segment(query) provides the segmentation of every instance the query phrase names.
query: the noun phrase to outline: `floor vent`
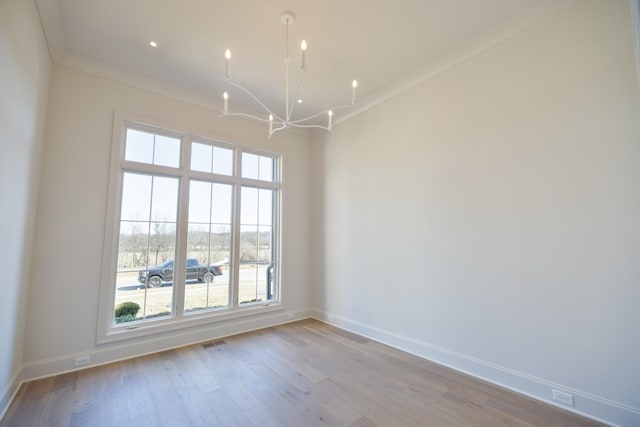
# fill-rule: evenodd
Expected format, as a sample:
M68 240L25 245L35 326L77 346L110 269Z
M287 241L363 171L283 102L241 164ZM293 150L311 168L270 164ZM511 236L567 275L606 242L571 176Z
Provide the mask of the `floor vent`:
M219 341L205 343L203 344L202 345L203 348L210 348L210 347L222 345L227 344L227 342L223 340L219 340Z

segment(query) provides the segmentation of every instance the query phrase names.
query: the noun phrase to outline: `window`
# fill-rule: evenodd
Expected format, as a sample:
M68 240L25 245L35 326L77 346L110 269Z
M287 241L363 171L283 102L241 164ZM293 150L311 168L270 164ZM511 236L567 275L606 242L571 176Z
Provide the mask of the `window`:
M122 120L122 130L115 133L123 136L114 142L108 221L106 234L101 309L106 326L98 341L109 341L115 337L142 334L141 330L153 330L232 316L277 307L279 302L278 263L279 234L278 229L280 186L278 177L279 161L276 155L251 150L230 144L163 130Z

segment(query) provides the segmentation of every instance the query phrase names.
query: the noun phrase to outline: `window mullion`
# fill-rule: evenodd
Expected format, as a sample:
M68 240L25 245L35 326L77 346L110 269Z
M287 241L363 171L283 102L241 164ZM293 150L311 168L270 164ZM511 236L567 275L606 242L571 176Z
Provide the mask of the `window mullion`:
M182 138L181 157L181 176L178 208L177 235L177 247L176 260L178 267L177 274L174 274L174 284L173 288L175 305L174 308L176 317L181 319L184 315L186 276L187 243L188 227L188 211L190 180L188 174L188 164L190 157L191 138L187 135Z
M233 189L232 234L233 234L232 243L233 262L232 267L233 273L231 278L232 283L230 307L238 307L239 298L240 244L240 239L241 227L240 223L241 209L241 183L236 179ZM234 169L235 173L235 177L241 176L241 149L235 149L235 165Z
M280 239L275 236L280 236L280 232L279 228L281 219L280 217L281 213L281 191L276 191L273 193L272 206L272 232L271 236L272 240L272 263L274 267L272 281L272 287L277 285L276 289L271 288L272 296L273 299L281 300L282 295L280 291L280 281L281 263L280 265L281 255ZM280 171L278 168L277 172L279 175Z

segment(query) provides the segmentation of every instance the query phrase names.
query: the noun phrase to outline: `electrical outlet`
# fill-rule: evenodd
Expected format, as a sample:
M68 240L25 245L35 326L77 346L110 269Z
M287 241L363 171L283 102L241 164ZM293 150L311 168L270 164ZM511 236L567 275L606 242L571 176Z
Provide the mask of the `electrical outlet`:
M293 319L295 316L295 314L293 313L288 313L287 316L288 319Z
M561 403L568 406L574 406L574 397L572 394L558 390L554 389L552 389L552 396L554 401Z
M333 322L334 320L334 315L330 314L328 314L327 318L329 322Z
M88 365L90 362L90 356L88 355L84 356L80 356L75 358L74 363L75 367L78 367Z

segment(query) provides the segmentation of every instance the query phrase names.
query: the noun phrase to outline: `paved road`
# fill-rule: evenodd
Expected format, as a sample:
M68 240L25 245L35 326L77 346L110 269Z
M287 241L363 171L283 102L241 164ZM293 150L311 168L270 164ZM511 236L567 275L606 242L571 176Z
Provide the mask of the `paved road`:
M248 285L257 281L266 281L266 266L261 265L257 269L251 268L240 268L240 285ZM143 285L137 280L137 272L130 272L130 273L118 275L117 282L117 288L119 292L128 291L134 291L142 289ZM229 272L226 267L222 276L216 276L212 285L215 287L222 286L228 286ZM160 290L164 288L170 291L171 287L171 282L166 282L159 288L156 290ZM187 286L202 283L196 280L187 280Z

